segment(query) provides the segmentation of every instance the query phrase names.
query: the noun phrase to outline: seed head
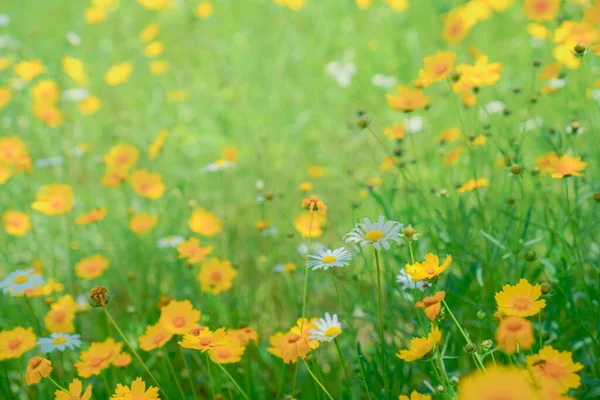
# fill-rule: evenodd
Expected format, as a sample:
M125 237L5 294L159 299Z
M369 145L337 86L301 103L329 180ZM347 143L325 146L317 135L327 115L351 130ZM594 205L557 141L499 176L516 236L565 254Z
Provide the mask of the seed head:
M90 291L89 298L89 305L95 308L98 307L104 307L110 300L110 295L108 291L104 286L98 285Z

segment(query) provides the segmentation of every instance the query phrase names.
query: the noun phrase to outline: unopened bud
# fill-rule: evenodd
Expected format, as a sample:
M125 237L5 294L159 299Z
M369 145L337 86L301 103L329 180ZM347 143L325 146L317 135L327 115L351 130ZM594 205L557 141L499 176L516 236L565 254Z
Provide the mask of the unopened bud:
M537 60L534 60L532 64L533 66L537 68L537 67L541 66L541 61Z
M534 261L536 258L536 254L535 252L530 250L531 251L527 251L525 255L526 260L530 261Z
M489 340L485 340L481 343L481 347L485 350L489 350L492 347L493 343L492 341L488 339Z
M481 320L485 318L486 317L486 313L482 310L479 310L477 313L477 318Z
M273 197L272 193L265 193L263 197L264 197L264 199L268 201L273 199Z
M473 353L475 353L477 350L476 346L472 343L469 343L464 346L464 351L470 354Z
M521 170L521 167L517 164L513 164L510 169L510 170L513 175L517 175L520 174Z
M408 226L403 229L403 231L404 235L409 238L412 238L415 233L415 229L411 226Z
M438 385L435 389L437 393L442 393L446 390L445 389L442 385Z
M574 46L573 50L575 54L576 55L581 57L584 56L587 50L587 46L583 43L578 43Z
M547 283L542 283L541 286L541 293L545 295L546 294L548 294L551 290L551 286Z
M594 200L600 202L600 191L596 191L593 196Z

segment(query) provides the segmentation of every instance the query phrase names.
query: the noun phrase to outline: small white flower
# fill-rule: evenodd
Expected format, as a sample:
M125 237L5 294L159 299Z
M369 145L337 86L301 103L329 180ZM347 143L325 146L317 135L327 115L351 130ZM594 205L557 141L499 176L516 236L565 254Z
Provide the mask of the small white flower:
M382 247L388 251L391 247L389 241L394 241L399 245L401 241L399 236L399 232L403 225L396 221L387 221L386 223L384 216L379 216L378 222L373 223L367 218L364 219L364 223L357 223L353 229L345 236L346 243L357 243L363 246L371 243L376 250L381 251Z
M25 293L28 290L32 290L44 284L44 280L41 275L34 273L34 269L32 268L27 270L19 269L9 274L4 280L0 281L0 289L6 294L10 294L14 296Z
M69 43L74 46L78 46L82 43L81 38L74 32L70 31L66 33L65 38L67 41Z
M337 82L339 86L344 87L349 86L356 71L356 67L353 63L349 62L342 63L337 61L334 61L327 64L326 68L326 72Z
M329 313L325 313L325 318L321 318L315 322L316 329L311 329L309 339L314 340L321 342L329 342L335 338L342 333L341 325L338 319L337 314L330 315Z
M402 268L396 278L398 283L402 285L402 290L404 291L408 289L412 290L416 288L422 292L423 292L426 287L430 287L428 283L424 281L420 281L416 282L412 280L411 275L407 274L404 268Z
M348 265L352 258L351 254L345 248L341 247L334 250L329 249L325 251L321 251L316 255L308 255L309 260L307 261L306 266L314 270L323 268L325 271L331 267L343 267Z
M271 226L261 231L261 235L264 236L273 236L277 234L278 232L278 228L275 226Z
M49 353L55 350L64 351L68 348L68 349L72 349L79 348L81 345L80 334L53 333L47 338L38 338L37 344L40 348L42 352Z
M423 118L419 116L415 116L405 120L404 123L405 129L407 133L414 134L422 131L423 130L424 122Z
M43 168L61 165L64 163L64 157L62 156L54 156L56 157L52 157L40 159L35 160L34 164L36 168Z
M10 22L10 16L9 16L5 14L0 14L0 26L7 26Z
M375 86L379 88L387 90L395 88L398 84L398 79L392 76L387 76L380 74L375 74L371 79L371 83Z
M78 102L85 99L89 97L89 93L88 89L82 88L78 88L74 89L69 89L62 92L62 94L61 98L66 101Z
M200 172L216 172L223 171L234 168L236 165L236 163L226 160L218 160L216 161L208 164L201 168Z
M288 263L286 264L277 264L273 267L273 271L276 272L292 272L296 270L296 265L292 263Z
M503 113L506 107L505 104L501 101L497 100L489 102L484 106L484 108L487 114L498 114Z
M566 86L567 82L567 80L565 79L561 79L553 78L548 81L547 85L550 89L557 90Z
M520 132L524 132L533 130L538 128L542 126L543 122L542 118L538 117L537 117L530 119L523 122L519 125L519 128Z
M159 238L156 244L158 248L175 248L186 239L184 237L175 235L176 236L170 236Z
M255 182L255 190L260 191L264 190L265 186L265 184L263 180L259 179Z

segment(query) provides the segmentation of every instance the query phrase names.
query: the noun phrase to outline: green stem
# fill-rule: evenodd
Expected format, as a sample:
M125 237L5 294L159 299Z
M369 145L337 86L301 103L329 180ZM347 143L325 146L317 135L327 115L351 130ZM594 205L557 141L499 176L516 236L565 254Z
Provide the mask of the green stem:
M249 400L249 398L243 390L236 381L230 374L221 364L217 363L217 364L219 367L224 373L232 382L234 385L246 400Z
M159 389L163 394L166 400L170 400L168 395L160 385L145 363L143 361L137 352L133 347L121 330L113 318L108 311L106 307L102 307L108 319L112 324L115 328L123 340L127 345L134 355L138 361L143 367L146 372L150 377L154 383Z
M366 377L364 370L364 367L362 361L362 357L358 351L358 347L359 345L357 340L356 344L357 348L357 352L359 353L359 359L358 359L360 367L361 374L365 390L367 394L367 399L370 400L371 396Z
M325 393L330 400L334 400L330 393L327 390L324 386L309 368L308 365L304 359L302 359L302 361L304 364L307 370L312 377L318 385Z
M172 375L178 390L183 400L186 400L186 397L181 386L180 382L174 367L167 353L166 357L168 366L170 371Z
M60 385L55 381L53 380L51 376L48 376L48 380L52 383L58 388L66 393L70 396L74 398L75 398L68 390Z
M40 324L37 318L30 301L30 300L25 293L24 295L25 301L28 308L33 317L35 324L36 329L38 336L42 336L42 332Z
M209 360L208 353L205 353L206 362L207 368L208 373L213 397L214 398L216 397L216 393L214 380L212 374L210 366L210 362Z
M180 348L179 349L181 357L183 360L184 365L188 372L188 380L190 387L191 392L192 390L192 396L194 400L196 400L197 399L196 394L194 383L192 379L192 370L191 370L185 357L185 354L182 346L176 346Z
M283 380L285 376L286 367L286 363L282 363L282 369L277 391L277 396L276 394L275 400L279 400L282 389L283 384Z
M380 344L381 348L382 370L382 375L384 388L384 399L388 398L387 397L387 378L384 345L384 327L382 306L381 283L381 277L380 264L378 252L376 249L374 249L376 264L377 281L378 307L379 320L380 330Z
M445 300L442 300L442 303L449 314L462 335L467 343L467 344L475 346L469 338L463 329L461 325L452 312ZM485 366L484 366L478 353L476 350L474 354L473 352L473 357L478 368L485 371ZM437 288L433 287L437 290Z

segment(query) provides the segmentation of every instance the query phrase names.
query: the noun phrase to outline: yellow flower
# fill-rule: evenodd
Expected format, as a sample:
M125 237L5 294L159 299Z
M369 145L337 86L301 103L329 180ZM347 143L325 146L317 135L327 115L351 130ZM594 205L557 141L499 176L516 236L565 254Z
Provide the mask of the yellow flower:
M236 363L240 361L245 351L245 347L239 341L232 338L228 337L211 348L208 351L209 356L212 361L218 364L223 364Z
M170 341L173 336L173 334L168 331L159 323L147 326L144 334L138 338L139 345L141 349L145 351L149 351L153 350L157 348L162 348L166 343Z
M410 349L400 350L397 357L407 362L410 362L421 359L426 356L431 352L432 352L435 346L441 339L441 333L439 329L434 326L429 334L426 338L421 338L417 337L410 340Z
M314 179L323 177L325 174L325 169L321 167L315 165L311 165L308 169L308 175L309 177Z
M390 127L386 127L383 132L386 137L390 140L400 140L404 139L406 134L404 125L400 124L395 124Z
M468 181L459 188L458 191L460 193L469 192L481 187L487 186L489 185L489 181L485 178L481 178L477 179L472 179Z
M418 89L411 90L411 89L400 85L397 89L398 95L386 95L387 104L393 109L397 111L403 111L408 112L427 107L430 101L429 97L424 95L422 91Z
M588 163L581 161L581 157L571 157L565 154L558 158L552 160L552 164L550 164L549 169L552 178L559 179L566 177L573 176L585 176L580 172L586 169Z
M0 59L0 72L7 70L13 63L13 61L11 57L3 57L1 58Z
M36 356L30 359L28 363L27 369L25 375L27 385L31 385L36 384L40 382L42 378L47 378L52 370L52 365L50 360Z
M143 42L149 42L155 38L158 34L160 30L158 23L151 23L145 27L140 33L139 35L139 39Z
M167 93L167 100L170 102L182 102L188 99L188 94L186 91L179 89L175 89L177 90L172 90Z
M75 272L76 276L82 278L90 280L98 277L102 276L104 272L109 266L109 260L103 256L99 254L92 255L94 256L81 259L75 266Z
M465 13L462 9L452 9L444 18L444 24L442 34L442 39L449 44L454 44L463 40L469 32L473 25L472 21Z
M203 208L196 208L192 213L191 217L188 221L189 226L192 231L203 236L211 237L221 232L222 231L222 227L220 219L213 213L208 211Z
M531 23L527 25L527 30L530 35L536 38L544 40L548 37L549 33L549 32L548 28L543 25L535 23Z
M386 171L392 168L396 163L395 159L393 157L389 156L380 164L379 168L382 172Z
M101 102L97 96L88 96L88 97L78 102L78 108L79 112L83 115L90 115L96 113L101 107Z
M505 10L513 4L514 0L483 0L487 5L489 7L493 10L497 12L501 12Z
M163 60L157 60L150 63L150 72L154 75L162 75L169 71L170 66L168 62Z
M85 12L84 16L87 23L91 25L96 24L103 21L106 17L106 13L104 9L97 7L90 7L85 10Z
M555 46L552 52L554 58L560 63L570 69L577 69L581 65L581 61L578 57L573 54L573 48L568 44L560 44Z
M18 211L12 210L8 210L3 213L2 217L3 223L3 227L7 234L15 236L21 237L25 236L27 232L31 229L31 224L29 215L25 213Z
M209 1L201 1L197 6L194 12L197 17L201 19L207 19L211 17L213 13L213 4Z
M525 279L521 279L518 284L514 286L508 285L504 285L502 291L495 294L495 298L498 306L498 310L508 316L527 317L532 316L537 314L545 307L546 303L545 299L538 300L542 294L540 285L533 286Z
M248 326L239 329L229 330L227 335L239 341L243 346L247 346L251 340L256 345L258 345L258 334L255 330Z
M593 25L600 25L600 2L596 1L594 4L586 8L584 12L584 20L589 23Z
M150 43L144 48L144 55L149 58L158 56L163 53L164 49L164 46L162 42L158 41L154 41Z
M285 0L288 7L289 8L294 11L298 11L302 9L304 6L307 0Z
M131 362L132 358L130 354L125 352L122 352L116 356L112 362L113 365L119 368L124 368L128 366Z
M413 390L412 394L411 392L410 399L408 396L402 395L399 396L399 400L431 400L431 396L427 395L422 395L418 393L419 392Z
M470 143L472 146L479 147L483 146L487 141L487 139L485 135L481 134L479 135L470 141Z
M162 182L162 178L160 174L156 173L151 173L146 170L134 170L131 175L129 181L133 189L138 195L154 200L159 199L164 192L165 186Z
M364 10L369 8L372 5L373 1L374 0L355 0L357 7Z
M446 156L443 163L445 165L450 165L454 164L458 160L462 153L462 148L459 147L449 152Z
M111 366L113 360L121 353L122 343L117 343L111 337L102 342L93 342L87 350L81 352L79 361L75 363L75 367L79 376L83 378L88 378L94 375L99 375L104 370Z
M58 84L54 81L50 79L41 80L34 85L32 89L32 96L35 102L43 103L48 104L54 104L58 102L60 95L60 90Z
M125 62L120 64L114 65L108 70L105 76L105 82L111 86L115 86L119 85L128 81L133 70L133 64L130 62Z
M543 400L530 382L529 376L526 370L513 367L502 367L488 366L486 371L478 371L462 378L459 383L458 394L459 392L458 400L494 400L498 399L509 400Z
M453 143L457 141L460 137L461 136L461 132L459 128L453 127L455 128L451 128L443 130L437 138L437 141L441 143Z
M44 214L51 216L61 215L71 210L73 203L73 193L71 187L67 184L52 183L54 184L43 186L36 196L36 201L31 206L31 208Z
M419 80L424 86L428 86L435 82L444 81L453 69L456 59L456 53L451 51L441 52L439 51L431 56L424 57L424 68L419 71Z
M434 294L434 296L426 297L421 301L417 301L415 304L415 308L423 308L424 312L428 319L434 321L439 314L441 310L442 301L444 300L445 296L445 291L439 291Z
M4 87L0 87L0 109L6 106L6 105L10 103L12 96L12 91L10 88Z
M88 385L83 393L82 392L83 388L81 380L75 378L69 385L68 388L69 393L66 393L62 390L55 390L55 400L90 400L92 395L92 385Z
M129 225L129 229L133 232L137 234L141 234L146 233L153 229L157 222L158 218L157 216L152 216L147 213L141 213L139 214L132 214L130 218Z
M148 156L150 160L152 160L156 159L156 158L160 152L168 136L168 131L165 129L161 129L158 135L154 141L150 144L148 152Z
M271 354L282 359L285 364L292 363L296 363L299 358L305 359L308 353L312 350L308 338L304 335L303 335L290 331L286 333L281 332L277 332L269 338L269 342L272 346L266 350Z
M42 61L38 59L33 59L35 60L22 61L13 67L14 72L19 76L19 78L26 82L30 81L42 73L46 72L46 68L42 62Z
M550 21L555 18L559 11L561 0L524 0L524 12L527 18L531 20L538 21Z
M120 385L122 384L117 384L116 390L114 395L110 397L110 400L160 400L158 393L159 389L150 385L146 391L146 383L139 377L131 383L131 387ZM143 0L146 1L151 1L149 0Z
M309 181L305 181L300 183L299 188L300 191L306 193L312 191L313 187L312 183L308 182Z
M87 76L84 69L84 64L79 60L73 57L65 56L62 60L63 71L74 81L81 86L86 84L88 80Z
M159 322L165 330L173 334L180 334L178 335L186 334L194 327L199 320L201 315L200 311L194 309L189 300L178 301L173 300L161 309L161 314Z
M120 143L111 148L108 154L104 155L104 161L109 169L114 170L123 170L125 171L131 168L137 161L139 157L139 150L133 146Z
M225 328L218 329L214 332L205 327L201 327L190 331L183 336L182 340L177 343L182 347L199 350L204 352L212 348L229 339Z
M479 56L474 65L461 64L456 67L457 71L461 73L460 83L474 86L475 87L482 87L486 85L494 86L499 81L503 67L501 63L488 63L488 56Z
M536 158L535 163L540 169L540 172L545 173L549 173L554 171L554 167L552 167L558 163L559 158L555 152L550 152Z
M440 261L438 256L430 253L425 256L423 263L416 262L413 264L406 264L405 269L414 281L431 280L436 278L448 268L452 261L452 256L447 255L442 265L440 265Z
M504 350L506 354L514 354L517 350L517 345L519 349L526 350L530 349L535 342L532 323L520 317L508 317L501 320L495 336L498 344L496 348Z
M167 0L138 0L139 5L140 4L146 8L152 10L159 10L164 8L168 5Z
M216 295L224 291L231 289L233 280L237 276L238 272L232 268L231 262L226 260L221 261L217 258L212 258L203 264L197 278L200 283L202 291Z
M294 226L299 233L305 238L311 237L312 238L316 238L320 237L323 233L323 226L326 222L328 218L324 215L319 213L313 213L309 211L303 211L298 217L294 219Z
M324 202L320 200L318 196L314 195L312 195L302 200L301 204L302 208L306 208L311 212L315 209L317 209L320 214L325 215L327 210L327 207Z
M51 332L70 333L74 332L75 330L73 323L77 306L73 298L70 294L66 294L53 303L44 318L44 325L47 330Z
M36 117L51 127L56 127L60 125L64 120L64 116L62 112L53 104L49 104L41 102L36 102L38 103L34 103L33 112Z
M13 167L14 172L18 174L25 171L30 172L32 169L33 162L22 140L17 137L0 137L0 166L7 164Z
M6 330L0 331L0 361L8 359L18 359L26 352L35 347L36 343L36 337L31 328L23 328L19 326L11 330Z
M177 249L180 259L187 258L188 263L191 264L202 262L206 259L206 256L212 252L214 246L200 247L200 243L199 239L195 238L191 238L177 245Z
M535 380L542 388L546 388L554 390L561 394L565 393L570 389L575 389L579 387L581 383L577 372L583 369L583 365L573 361L571 352L565 351L559 351L549 346L544 346L536 355L528 356L526 360L528 368L535 378Z
M400 12L405 11L408 7L408 0L385 0L387 5L388 5L393 12Z
M107 211L106 207L99 207L88 212L76 218L75 222L79 225L88 225L102 220L105 218Z
M2 184L6 183L11 176L12 174L11 169L7 166L3 164L0 164L0 184Z

